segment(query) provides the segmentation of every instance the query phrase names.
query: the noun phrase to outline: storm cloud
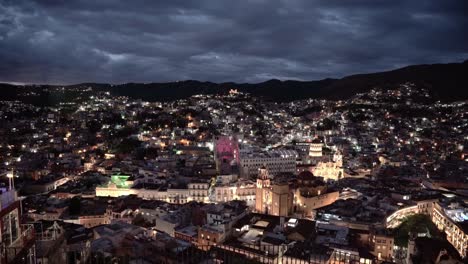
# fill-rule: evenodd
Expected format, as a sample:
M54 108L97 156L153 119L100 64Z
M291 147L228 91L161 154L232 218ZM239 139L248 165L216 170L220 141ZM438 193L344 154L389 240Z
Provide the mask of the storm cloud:
M257 0L243 1L199 0L195 1L175 0L162 1L144 0L0 0L0 82L11 82L65 84L85 82L161 82L191 79L220 82L230 81L243 82L258 82L273 78L284 79L311 80L392 69L411 64L458 62L468 59L468 17L468 1L458 0L385 1L375 0L358 1L354 0Z

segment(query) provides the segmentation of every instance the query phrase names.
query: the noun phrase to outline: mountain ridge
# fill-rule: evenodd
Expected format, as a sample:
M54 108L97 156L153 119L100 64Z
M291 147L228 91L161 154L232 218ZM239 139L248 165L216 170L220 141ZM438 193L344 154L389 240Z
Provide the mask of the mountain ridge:
M206 81L188 80L172 82L164 82L138 83L132 82L121 84L97 83L92 82L67 85L26 85L22 87L76 87L89 86L97 90L108 90L114 94L144 99L150 101L164 101L185 98L197 94L210 94L225 93L232 89L236 89L242 92L247 92L253 95L276 101L288 101L311 98L336 99L346 99L358 93L362 93L376 87L387 89L406 82L411 82L428 89L437 100L445 101L464 100L468 99L468 59L460 63L430 64L412 65L392 70L372 73L365 73L349 75L338 79L330 78L308 81L270 79L266 81L257 83L244 83L226 82L218 83ZM0 84L2 91L19 85ZM4 97L0 94L0 99Z

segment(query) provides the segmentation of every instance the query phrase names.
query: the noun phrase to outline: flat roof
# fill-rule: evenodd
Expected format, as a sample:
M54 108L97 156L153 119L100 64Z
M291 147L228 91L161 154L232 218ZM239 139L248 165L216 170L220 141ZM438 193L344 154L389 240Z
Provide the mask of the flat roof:
M256 222L255 225L256 226L262 227L266 228L269 224L269 222L262 220L260 220Z

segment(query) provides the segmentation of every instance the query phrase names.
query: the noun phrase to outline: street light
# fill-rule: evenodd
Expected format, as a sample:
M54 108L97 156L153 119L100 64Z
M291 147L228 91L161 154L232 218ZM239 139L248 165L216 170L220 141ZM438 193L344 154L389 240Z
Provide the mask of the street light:
M14 189L14 174L12 170L11 172L9 172L7 173L7 177L9 180L9 186L10 190Z

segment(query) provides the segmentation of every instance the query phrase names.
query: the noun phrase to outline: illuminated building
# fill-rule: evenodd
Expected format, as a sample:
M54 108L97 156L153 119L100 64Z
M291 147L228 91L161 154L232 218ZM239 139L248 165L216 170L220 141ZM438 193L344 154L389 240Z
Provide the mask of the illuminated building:
M117 197L131 195L136 195L143 199L164 201L169 203L182 204L192 201L204 202L208 202L208 196L209 184L200 182L196 183L189 183L187 188L168 188L152 189L140 188L133 186L134 183L130 175L113 175L107 185L96 187L96 196L101 197Z
M236 171L239 163L239 148L237 138L232 136L220 136L215 141L214 148L214 152L217 170L218 170L219 174L230 174Z
M271 190L271 210L270 214L277 216L287 216L290 214L292 207L292 196L288 182L281 182L279 183L273 183Z
M400 225L402 220L409 216L416 214L425 214L431 216L433 212L433 207L434 203L438 200L432 199L430 200L425 200L419 201L414 205L404 207L394 212L386 218L386 221L385 226L388 228L394 228Z
M256 191L256 202L255 209L257 212L268 213L269 210L271 206L271 203L269 203L270 199L270 180L269 176L268 171L265 167L261 167L263 168L259 169L259 173L257 178Z
M389 228L395 228L400 225L403 220L407 217L418 213L418 209L417 205L412 205L414 206L410 206L402 208L396 211L390 215L386 218L386 227Z
M311 142L309 150L309 156L312 157L321 157L323 153L323 148L324 144L322 140L317 138Z
M468 256L468 209L454 204L448 206L444 206L440 203L435 203L434 206L432 216L432 220L439 230L444 231L447 236L447 240L455 247L462 257Z
M254 183L250 181L245 181L239 180L237 183L218 184L214 187L215 199L216 202L226 202L234 200L246 201L247 206L251 207L255 207L256 191L256 187Z
M339 154L335 155L334 156L333 161L323 162L322 161L318 162L317 166L313 168L313 171L314 175L320 176L324 178L326 180L335 180L335 181L343 178L344 176L344 171L343 167L342 156Z
M406 207L396 211L386 218L386 228L394 228L398 226L405 217L415 214L425 214L430 216L432 221L437 227L439 230L444 231L447 235L447 239L458 251L462 257L467 256L468 238L468 209L454 204L445 206L434 200L418 201L416 205Z
M328 187L320 178L316 177L308 171L305 171L300 173L297 177L296 188L294 192L294 211L303 213L305 216L312 217L315 209L329 205L336 201L339 197L339 191L328 191Z
M209 184L207 183L198 182L194 183L189 183L188 185L189 193L189 197L191 197L191 200L201 202L208 202L208 200Z
M257 175L261 167L264 167L270 172L268 173L274 176L283 173L295 173L296 169L296 160L297 152L289 150L284 150L280 151L275 151L256 153L248 152L250 153L242 153L240 160L240 173L242 177L247 178L258 176Z
M261 167L257 179L256 197L255 206L255 210L260 213L269 214L279 216L288 216L291 210L292 206L292 197L289 186L286 182L277 182L271 183L268 170L266 167Z
M110 181L108 184L104 186L100 186L96 187L96 196L107 197L118 197L132 194L136 194L136 190L131 188L133 184L133 181L129 180L130 176L128 175L112 175Z
M370 240L370 244L372 249L372 254L377 257L378 260L380 261L384 260L388 261L392 261L393 260L394 252L393 253L394 245L394 240L393 236L384 232L382 232L386 230L373 230L371 234Z

